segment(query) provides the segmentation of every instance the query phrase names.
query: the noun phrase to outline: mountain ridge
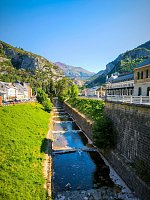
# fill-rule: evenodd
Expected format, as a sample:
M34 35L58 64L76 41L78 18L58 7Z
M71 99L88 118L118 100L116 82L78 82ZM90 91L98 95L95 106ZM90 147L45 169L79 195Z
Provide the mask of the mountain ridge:
M96 73L92 72L91 72L81 67L76 67L69 65L66 64L61 62L55 62L55 64L61 68L66 76L70 78L73 78L86 79L90 77Z
M96 74L94 80L87 82L87 87L92 87L96 85L101 85L105 83L106 81L106 76L110 76L111 74L115 72L119 72L120 74L133 72L135 67L146 60L150 58L150 40L146 42L133 49L120 54L116 59L106 65L106 69L99 75L96 75L101 72L99 72ZM92 80L92 77L91 78Z
M21 48L17 48L10 45L2 41L0 41L0 80L6 82L13 82L17 81L24 82L28 82L32 85L30 86L35 86L35 88L42 87L44 88L49 82L58 80L62 77L64 76L62 70L56 65L50 61L49 61L45 58L39 55L26 51Z

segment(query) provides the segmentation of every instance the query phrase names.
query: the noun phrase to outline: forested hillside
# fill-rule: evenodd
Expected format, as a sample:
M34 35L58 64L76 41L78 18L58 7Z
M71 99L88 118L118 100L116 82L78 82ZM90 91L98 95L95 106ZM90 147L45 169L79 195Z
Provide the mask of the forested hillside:
M21 82L29 82L33 88L43 87L43 88L47 86L53 81L58 80L64 76L62 70L57 66L53 63L49 61L41 56L32 53L27 51L25 51L21 48L17 48L5 43L5 42L0 41L0 79L1 81L10 82L20 81Z
M119 55L115 60L111 62L106 65L106 69L101 73L97 77L95 74L95 79L89 82L88 85L90 87L97 85L101 85L106 82L106 78L107 74L109 77L112 73L117 72L118 72L121 74L126 73L133 72L135 67L139 64L146 60L150 58L150 41L149 41L145 43L132 50L126 51L126 52Z

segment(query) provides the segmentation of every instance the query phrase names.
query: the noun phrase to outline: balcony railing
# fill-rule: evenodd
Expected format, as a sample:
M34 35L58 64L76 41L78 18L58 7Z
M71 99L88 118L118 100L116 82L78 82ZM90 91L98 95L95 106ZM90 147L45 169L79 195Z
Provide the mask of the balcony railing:
M108 101L123 102L129 103L140 104L146 104L150 105L150 96L133 96L121 95L123 96L119 95L108 95L107 97L106 95L106 100Z

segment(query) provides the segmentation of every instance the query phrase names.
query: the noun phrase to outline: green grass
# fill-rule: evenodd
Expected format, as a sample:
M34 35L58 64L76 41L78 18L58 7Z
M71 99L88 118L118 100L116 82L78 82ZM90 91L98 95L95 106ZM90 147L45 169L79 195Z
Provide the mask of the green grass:
M1 148L0 157L0 187L1 185L0 199L13 200L42 200L46 200L46 191L44 188L44 182L43 169L42 164L45 158L44 153L41 148L42 142L44 139L48 130L49 113L45 112L40 104L34 103L29 104L23 104L12 106L4 107L0 107L0 150Z
M80 112L84 114L90 119L94 121L99 119L99 118L103 117L104 101L100 100L89 99L81 98L77 98L75 99L71 99L67 100L67 104L68 103L73 107L80 111Z

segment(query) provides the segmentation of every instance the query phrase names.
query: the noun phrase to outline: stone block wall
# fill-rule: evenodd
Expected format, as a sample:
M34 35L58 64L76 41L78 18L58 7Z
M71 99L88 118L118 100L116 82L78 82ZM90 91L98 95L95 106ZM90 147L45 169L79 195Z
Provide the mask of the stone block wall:
M107 116L111 119L117 131L117 139L116 148L121 155L125 157L128 161L132 163L137 160L140 160L146 162L150 169L150 106L143 105L127 104L112 102L106 102L105 107L105 112Z
M145 183L138 177L136 173L130 165L131 164L138 159L146 162L148 171L150 168L150 106L135 105L122 103L110 102L105 102L105 112L107 116L111 119L117 131L117 135L116 148L108 153L108 152L104 155L107 160L126 183L131 190L136 192L136 193L141 200L148 200L150 196L150 189L149 185ZM86 119L86 117L68 104L64 102L64 107L67 112L72 116L83 131L87 134L90 139L92 139L92 122Z

